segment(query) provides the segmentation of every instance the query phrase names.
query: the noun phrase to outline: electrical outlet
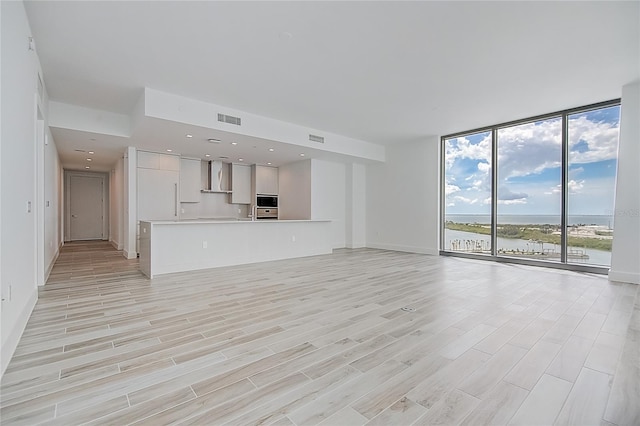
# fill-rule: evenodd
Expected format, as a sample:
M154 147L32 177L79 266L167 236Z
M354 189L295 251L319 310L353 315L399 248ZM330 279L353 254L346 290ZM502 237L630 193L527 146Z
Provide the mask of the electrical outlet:
M184 214L185 213L185 209L183 208L181 208L181 214Z
M203 241L202 244L202 248L204 249L208 248L208 243L207 241Z
M296 236L294 235L292 235L291 240L293 242L297 241L296 240Z
M238 213L241 214L242 213L242 209L240 208L238 208Z

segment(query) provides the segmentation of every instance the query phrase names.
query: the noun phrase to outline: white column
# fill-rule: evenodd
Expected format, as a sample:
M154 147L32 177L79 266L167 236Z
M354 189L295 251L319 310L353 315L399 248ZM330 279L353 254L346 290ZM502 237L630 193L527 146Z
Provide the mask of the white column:
M137 196L136 192L137 184L137 166L136 149L133 147L128 147L124 159L124 256L128 259L133 259L137 257L136 245L137 227Z
M346 247L351 248L360 248L366 246L366 165L353 163L347 166L346 175Z
M611 266L609 273L609 280L640 284L640 193L639 189L640 177L640 81L623 86L622 91L622 98L616 186L614 220L614 231Z

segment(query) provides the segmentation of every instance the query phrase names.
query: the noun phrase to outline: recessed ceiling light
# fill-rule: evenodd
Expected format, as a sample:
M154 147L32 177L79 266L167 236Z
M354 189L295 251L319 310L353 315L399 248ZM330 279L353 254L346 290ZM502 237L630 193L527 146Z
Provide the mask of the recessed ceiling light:
M274 152L274 149L273 148L269 148L269 152Z
M168 152L172 152L172 150L170 149L165 150Z
M269 162L268 161L267 165L271 165L273 163Z
M205 157L210 157L210 154L205 154Z
M187 139L188 138L192 138L194 136L190 134L186 134Z
M89 166L85 166L85 169L90 169L90 167Z
M245 160L243 158L239 158L240 163L241 162Z
M90 158L85 159L88 161L92 161L92 159Z
M300 156L304 157L306 155L304 153L300 153Z
M219 139L213 138L208 138L207 141L211 143L220 143L221 141Z
M231 142L231 144L235 146L236 144L237 146L237 142Z
M94 154L94 151L89 151L88 154Z

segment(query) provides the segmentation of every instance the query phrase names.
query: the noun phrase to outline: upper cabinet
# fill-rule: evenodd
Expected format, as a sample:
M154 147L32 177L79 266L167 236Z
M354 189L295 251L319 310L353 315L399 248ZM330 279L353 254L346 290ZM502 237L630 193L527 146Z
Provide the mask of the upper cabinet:
M201 161L198 159L181 158L180 161L180 202L201 202Z
M278 195L278 168L265 166L255 165L255 193L257 194Z
M252 174L250 165L231 164L231 204L251 204L252 200L251 189L251 178Z
M137 151L137 167L140 168L177 171L180 171L180 156L164 154L142 151Z

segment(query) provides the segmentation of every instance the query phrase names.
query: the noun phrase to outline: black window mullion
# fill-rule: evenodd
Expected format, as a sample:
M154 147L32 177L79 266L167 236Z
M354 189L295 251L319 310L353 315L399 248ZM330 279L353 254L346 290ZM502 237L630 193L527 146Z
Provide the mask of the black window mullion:
M568 229L567 227L568 221L568 170L568 115L565 111L562 116L562 157L561 180L562 178L561 199L561 263L567 263L567 255Z
M491 173L492 174L491 179L491 256L497 256L497 207L498 203L497 196L498 168L498 159L497 136L498 132L496 127L491 129L492 134Z

